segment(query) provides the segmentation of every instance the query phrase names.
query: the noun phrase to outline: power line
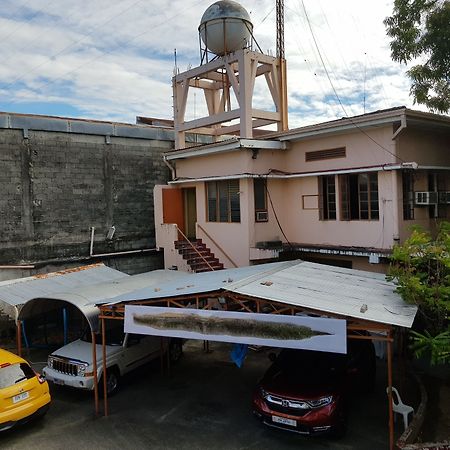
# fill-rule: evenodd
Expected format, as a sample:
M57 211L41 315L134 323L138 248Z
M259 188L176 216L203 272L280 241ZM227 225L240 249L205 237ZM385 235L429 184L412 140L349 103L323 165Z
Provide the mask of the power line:
M171 16L165 20L160 22L152 27L146 31L136 35L121 44L119 44L111 50L105 50L101 51L101 54L94 57L84 62L75 68L63 73L63 74L58 77L52 79L45 82L41 85L40 89L45 86L55 82L64 78L68 75L74 73L86 65L96 61L101 58L106 54L112 55L117 49L125 47L126 45L142 36L152 32L157 28L169 22L175 18L183 14L181 10L180 12ZM198 5L199 3L203 3L204 0L199 0L191 5L192 7ZM5 87L7 88L16 82L16 80ZM138 0L136 4L144 0Z
M31 22L37 15L45 10L50 4L54 3L55 0L51 0L45 4L44 7L36 11L31 17L24 21L20 21L22 22L14 28L10 33L0 38L2 45L4 45L9 37L10 37L14 34L26 24ZM22 8L25 8L30 2L31 4L31 0L29 1L24 3L20 6L14 11L13 15Z
M32 68L21 76L17 77L3 89L7 89L28 75L35 72L38 69L46 65L51 62L57 57L63 53L70 48L84 41L87 37L91 36L93 32L99 28L104 26L111 22L119 16L120 16L144 0L137 0L127 7L104 22L94 27L88 34L84 36L80 39L66 46L62 49L56 53L50 56L47 61L45 61L38 65Z
M362 133L378 146L392 156L402 162L406 162L402 158L395 154L378 142L367 133L353 121L351 117L349 117L345 108L334 86L327 69L323 59L314 34L304 3L304 0L301 0L306 19L315 45L320 58L327 77L335 95L347 119Z

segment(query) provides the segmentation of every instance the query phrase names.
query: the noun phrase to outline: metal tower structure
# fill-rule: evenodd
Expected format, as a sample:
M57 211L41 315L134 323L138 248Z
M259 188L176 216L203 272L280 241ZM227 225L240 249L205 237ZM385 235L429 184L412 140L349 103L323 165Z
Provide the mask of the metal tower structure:
M276 0L276 29L277 33L276 34L276 55L278 58L285 59L284 31L284 0Z
M284 27L284 0L276 0L276 55L279 61L280 77L280 87L281 119L281 131L285 131L288 130L288 114L287 91L287 72L285 54Z

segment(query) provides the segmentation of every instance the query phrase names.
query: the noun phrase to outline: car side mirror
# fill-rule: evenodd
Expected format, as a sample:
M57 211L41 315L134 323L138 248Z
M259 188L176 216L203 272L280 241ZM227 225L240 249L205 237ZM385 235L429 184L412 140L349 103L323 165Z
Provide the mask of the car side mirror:
M275 362L276 358L276 354L272 352L268 354L268 357L271 362Z

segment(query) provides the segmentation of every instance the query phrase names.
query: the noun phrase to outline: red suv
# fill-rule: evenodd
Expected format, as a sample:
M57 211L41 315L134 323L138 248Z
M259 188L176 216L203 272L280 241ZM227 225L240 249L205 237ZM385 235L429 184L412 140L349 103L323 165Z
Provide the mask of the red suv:
M372 340L349 340L346 355L332 353L303 350L283 349L277 357L273 354L269 355L273 362L259 383L253 395L253 412L266 425L308 435L328 433L341 437L346 430L348 396L355 390L372 390L375 379L375 354Z

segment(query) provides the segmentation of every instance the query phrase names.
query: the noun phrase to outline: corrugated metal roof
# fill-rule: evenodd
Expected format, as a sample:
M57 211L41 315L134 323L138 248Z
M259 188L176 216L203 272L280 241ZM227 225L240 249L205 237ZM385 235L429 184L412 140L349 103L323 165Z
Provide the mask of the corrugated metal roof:
M98 315L99 311L96 305L108 302L110 298L136 290L144 286L148 287L162 282L169 282L185 275L182 273L173 271L158 270L138 275L130 276L120 272L117 273L121 275L116 277L113 271L108 279L99 280L95 283L83 283L76 286L72 286L66 290L61 290L50 292L44 295L37 295L26 302L21 309L18 318L24 320L53 308L54 308L54 301L60 301L67 302L77 307L84 315L89 323L92 330L96 330L98 326Z
M287 263L274 263L208 272L200 273L196 273L174 272L183 275L174 280L166 281L162 278L159 283L154 283L141 289L118 296L112 299L108 304L112 304L136 300L176 297L183 295L191 295L219 291L226 288L226 286L237 281L240 281L256 274L265 273L271 270L279 270L280 267L293 264L289 262Z
M398 294L394 292L395 284L386 281L384 275L370 272L342 268L306 262L298 262L294 266L282 268L270 274L260 274L250 279L235 283L225 289L240 294L279 302L290 305L297 306L349 317L410 328L413 322L417 310L416 306L406 304Z
M188 274L174 281L160 283L113 298L111 304L136 300L177 297L183 295L192 295L224 290L259 298L327 313L410 328L418 308L405 303L398 294L394 292L395 284L386 281L384 275L375 273L342 268L300 261L275 263L197 274Z
M61 292L68 291L85 286L108 281L108 282L129 276L126 274L101 264L95 264L66 270L17 279L0 282L0 301L16 307L22 305L31 299L41 297L46 297Z

